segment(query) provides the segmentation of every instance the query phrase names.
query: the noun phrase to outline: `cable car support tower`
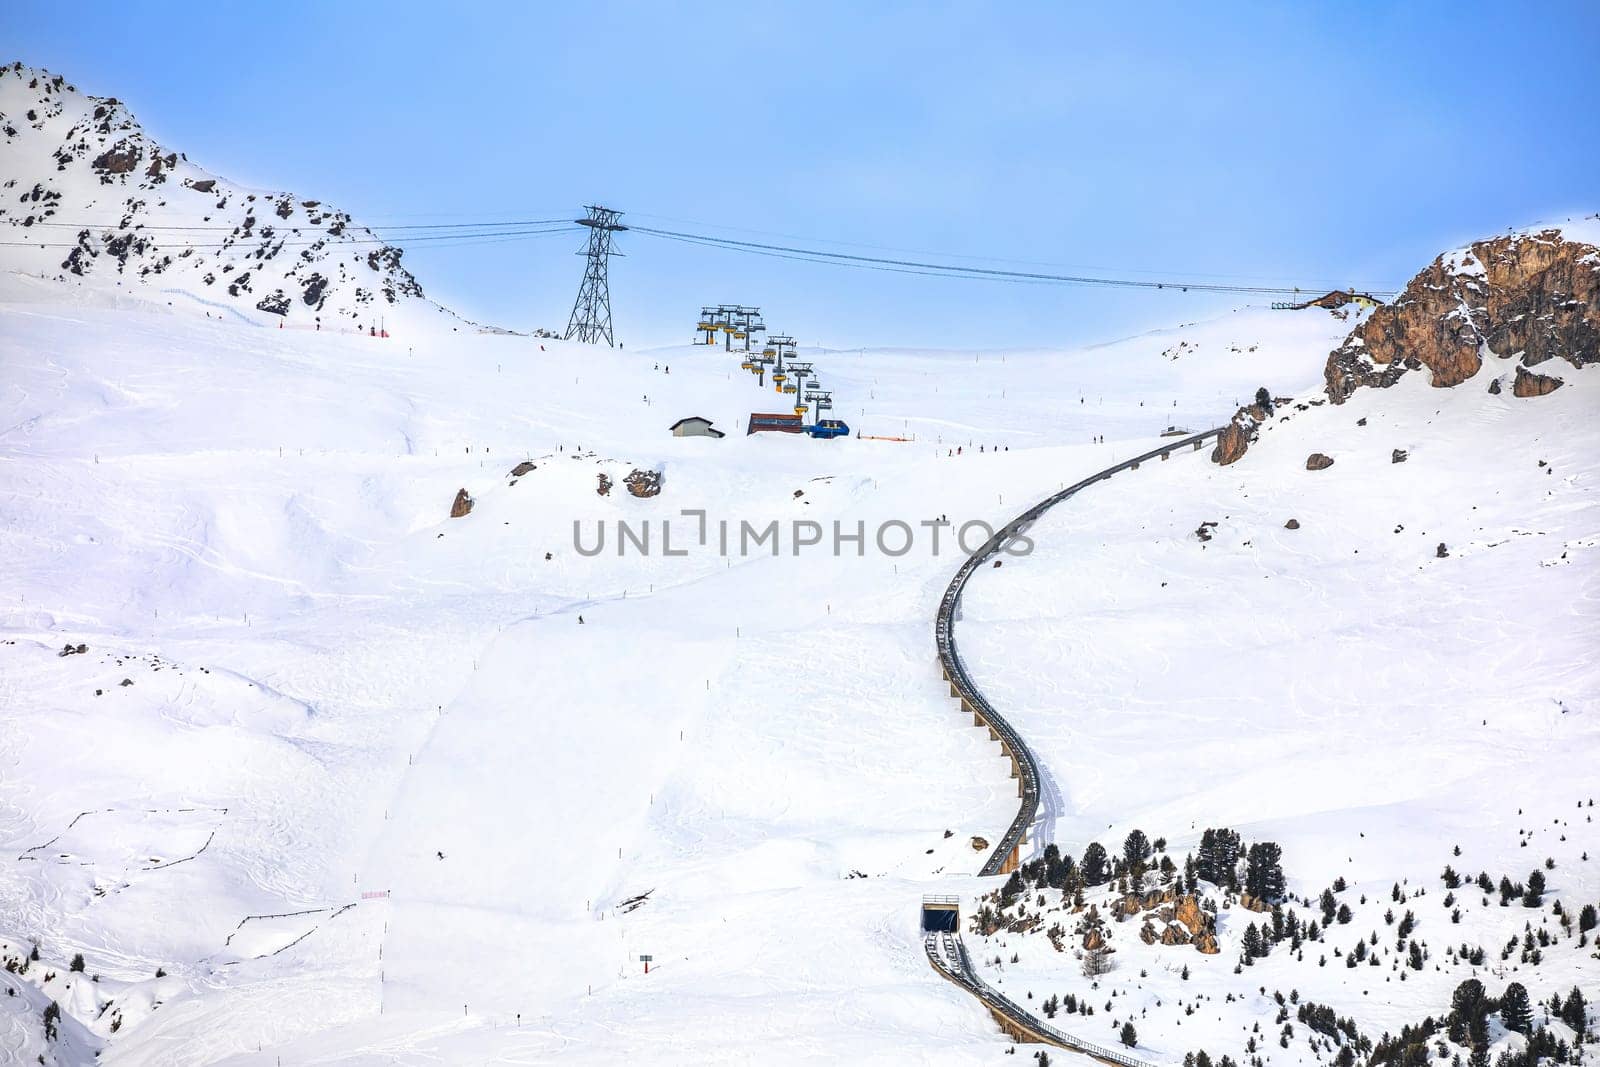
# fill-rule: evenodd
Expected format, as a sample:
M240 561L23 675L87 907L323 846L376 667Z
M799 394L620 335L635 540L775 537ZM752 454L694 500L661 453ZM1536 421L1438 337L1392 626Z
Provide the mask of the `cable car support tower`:
M623 254L616 250L613 234L629 229L619 223L621 212L598 206L587 206L588 217L574 221L591 229L585 254L587 258L585 273L563 339L594 343L602 341L614 347L607 267L610 256Z

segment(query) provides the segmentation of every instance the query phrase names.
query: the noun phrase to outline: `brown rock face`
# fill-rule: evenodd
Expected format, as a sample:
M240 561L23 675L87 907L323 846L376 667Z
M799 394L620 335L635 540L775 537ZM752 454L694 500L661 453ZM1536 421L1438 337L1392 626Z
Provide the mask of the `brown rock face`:
M1194 939L1193 943L1196 949L1203 954L1216 954L1220 952L1220 947L1214 934L1207 932Z
M1326 469L1334 464L1334 460L1330 457L1321 453L1313 453L1308 456L1305 466L1307 470L1321 470Z
M1294 518L1291 518L1285 522L1285 529L1296 530L1300 528L1300 524L1298 520Z
M525 460L517 464L510 473L510 477L520 477L536 469L536 466L530 461Z
M1212 461L1221 465L1229 465L1242 457L1255 439L1258 428L1268 417L1268 412L1261 405L1253 404L1241 408L1218 436L1217 443L1211 455Z
M474 505L474 501L465 488L460 488L454 500L450 514L452 518L464 517L472 511Z
M1326 394L1335 403L1342 403L1360 386L1388 387L1407 371L1427 367L1434 387L1455 386L1477 374L1486 354L1503 359L1518 358L1528 368L1557 357L1579 366L1600 361L1600 256L1594 246L1564 239L1558 230L1478 241L1465 250L1442 256L1412 280L1395 303L1381 307L1331 354L1325 368Z
M631 495L641 498L655 497L660 494L662 486L662 477L660 472L635 469L623 480L625 485Z
M613 483L611 478L606 474L602 472L598 476L597 494L601 496L609 496Z
M1191 937L1182 926L1173 924L1166 927L1163 931L1160 938L1161 944L1170 946L1190 943Z
M1518 365L1512 392L1515 397L1524 398L1546 395L1561 387L1565 383L1559 378L1531 372Z
M120 143L96 158L92 163L93 168L105 174L126 174L134 169L140 159L140 149L136 146Z
M1174 919L1185 926L1192 937L1209 929L1210 923L1209 917L1202 911L1195 896L1187 895L1178 898L1175 903Z

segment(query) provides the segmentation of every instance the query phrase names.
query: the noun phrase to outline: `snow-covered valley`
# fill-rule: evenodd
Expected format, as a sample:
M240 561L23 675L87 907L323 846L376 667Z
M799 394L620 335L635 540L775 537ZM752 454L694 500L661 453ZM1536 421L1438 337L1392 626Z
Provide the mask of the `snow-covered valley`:
M1600 1000L1600 964L1580 909L1600 901L1600 836L1592 822L1600 707L1600 370L1561 363L1555 392L1516 396L1513 352L1494 352L1462 385L1435 389L1426 370L1330 403L1324 365L1367 312L1241 308L1215 318L1077 350L808 350L859 438L743 433L750 414L781 405L718 346L631 351L476 331L412 294L385 306L387 334L282 328L245 293L220 310L110 268L55 278L35 250L7 251L0 274L0 952L0 1060L43 1063L750 1062L996 1063L1015 1050L980 1004L930 969L918 924L923 893L959 895L966 939L985 979L1033 1007L1052 997L1093 1008L1056 1019L1108 1046L1132 1020L1138 1059L1332 1064L1352 1044L1298 1017L1298 1003L1326 1006L1372 1040L1445 1013L1461 980L1525 984L1542 1024L1552 995ZM1202 450L1121 474L1050 511L1030 532L1034 551L975 574L962 602L962 653L977 682L1031 744L1051 785L1023 860L1121 847L1131 829L1163 840L1143 889L1167 890L1210 827L1282 846L1283 906L1324 929L1241 961L1248 926L1274 923L1209 878L1188 888L1219 952L1160 940L1177 895L1116 917L1118 882L1033 884L994 919L1001 882L974 876L1017 808L1007 760L950 698L934 657L932 622L970 521L998 525L1062 486L1155 446L1166 431L1222 425L1263 386L1280 401L1243 459L1220 467ZM1087 978L1078 957L1090 914L1101 917L1115 967ZM669 426L698 414L727 437L672 437ZM366 313L354 281L331 289L342 317ZM660 475L656 497L625 489L636 471ZM1527 1040L1492 1022L1496 1055Z

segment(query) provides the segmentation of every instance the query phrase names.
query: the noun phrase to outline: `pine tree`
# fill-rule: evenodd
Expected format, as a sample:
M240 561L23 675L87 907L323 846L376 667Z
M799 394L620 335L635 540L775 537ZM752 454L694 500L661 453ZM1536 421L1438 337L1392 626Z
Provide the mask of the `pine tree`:
M1281 865L1281 846L1272 842L1258 842L1250 846L1247 856L1246 891L1253 897L1263 901L1272 902L1280 900L1284 896L1285 880Z
M1341 903L1338 909L1336 917L1339 924L1347 924L1352 921L1352 912L1348 905Z
M1584 998L1580 990L1575 985L1560 1008L1559 1016L1566 1025L1571 1028L1581 1042L1586 1031L1587 1023L1587 1011Z
M1137 1034L1133 1025L1131 1021L1123 1023L1120 1033L1120 1039L1125 1046L1131 1048L1137 1046Z
M1002 907L1009 907L1020 895L1023 891L1024 887L1019 873L1014 870L1000 891L1000 902Z
M1585 904L1580 911L1578 923L1580 933L1586 933L1600 925L1600 913L1593 904Z
M1261 934L1256 924L1252 923L1246 929L1242 940L1243 962L1250 966L1254 958L1265 955Z
M1226 888L1237 888L1236 864L1240 853L1240 840L1237 832L1226 828L1218 829L1208 829L1203 833L1197 859L1197 873L1200 878Z
M1110 879L1110 872L1107 853L1104 847L1099 842L1091 842L1086 849L1079 868L1085 885L1096 886L1104 884Z
M1522 984L1514 982L1508 985L1500 1000L1500 1014L1502 1023L1509 1029L1526 1034L1531 1033L1532 1023L1532 1015L1530 1002L1526 989Z
M1125 838L1123 848L1124 860L1130 871L1141 871L1154 851L1144 831L1138 829L1133 829Z

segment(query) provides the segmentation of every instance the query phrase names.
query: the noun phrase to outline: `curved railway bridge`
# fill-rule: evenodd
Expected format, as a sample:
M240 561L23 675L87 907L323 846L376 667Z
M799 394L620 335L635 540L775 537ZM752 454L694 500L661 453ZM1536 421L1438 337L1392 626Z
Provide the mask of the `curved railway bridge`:
M961 702L962 710L973 715L974 725L987 728L1011 763L1020 801L1018 813L981 868L980 876L1006 875L1020 866L1028 832L1039 814L1042 775L1038 761L1020 735L974 684L960 657L955 630L962 592L973 573L1029 528L1045 512L1087 488L1152 460L1165 460L1184 449L1197 450L1223 430L1219 427L1177 439L1110 467L1069 486L1035 504L1002 527L962 564L941 598L935 624L936 647L944 679L950 685L950 695ZM1120 1067L1150 1067L1134 1058L1063 1033L1000 994L976 973L957 932L925 933L925 948L931 964L941 975L968 990L988 1007L1004 1030L1018 1040L1046 1043L1078 1051Z

